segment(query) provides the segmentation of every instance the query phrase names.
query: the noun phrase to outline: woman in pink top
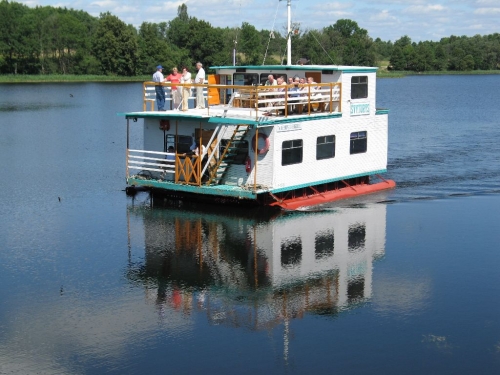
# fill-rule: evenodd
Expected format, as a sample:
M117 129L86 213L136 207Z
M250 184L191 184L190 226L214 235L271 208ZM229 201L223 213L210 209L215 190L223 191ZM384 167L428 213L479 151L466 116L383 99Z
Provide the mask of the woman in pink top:
M177 110L180 104L182 95L180 89L181 91L181 88L173 85L171 88L172 95L173 109ZM176 67L173 67L172 72L171 74L166 77L166 80L172 83L180 83L181 78L182 76L178 71Z

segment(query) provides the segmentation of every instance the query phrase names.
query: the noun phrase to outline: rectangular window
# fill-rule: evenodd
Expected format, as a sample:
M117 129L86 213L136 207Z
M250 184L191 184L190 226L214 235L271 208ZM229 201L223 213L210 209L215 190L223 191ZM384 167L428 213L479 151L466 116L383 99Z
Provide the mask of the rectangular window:
M366 98L368 97L368 77L366 76L353 76L351 79L351 99L355 99Z
M350 154L354 154L363 153L367 151L367 132L365 131L361 131L359 132L354 132L350 134Z
M302 245L301 238L301 237L284 240L281 244L281 265L284 267L290 266L294 266L300 264L302 259Z
M353 225L349 227L348 234L348 252L358 252L363 251L365 247L366 235L366 227L361 224L356 224L358 225Z
M258 85L259 83L259 77L257 73L236 73L233 75L233 79L234 85L242 86L245 85L245 86Z
M228 152L229 153L234 154L232 164L245 164L246 157L248 156L248 151L249 147L248 145L248 141L237 141L232 144L231 149L227 151L226 156ZM226 146L229 141L228 139L222 139L220 143L220 147L219 151L221 156Z
M285 80L286 83L287 81L287 75L285 74L267 73L261 73L260 76L260 85L265 85L266 81L268 80L268 76L271 75L273 76L276 81L279 76L283 76Z
M168 149L168 147L173 146L177 153L186 153L190 151L190 148L193 143L192 137L188 136L178 135L176 141L176 136L171 134L167 134L166 136L165 149L165 153Z
M316 155L316 160L320 160L324 159L333 158L335 155L335 135L330 135L328 136L322 136L317 138Z
M303 152L303 141L300 139L296 140L283 141L282 146L282 166L297 164L302 162Z
M334 235L333 231L326 231L324 232L320 232L316 235L315 242L315 257L317 260L326 257L334 255Z

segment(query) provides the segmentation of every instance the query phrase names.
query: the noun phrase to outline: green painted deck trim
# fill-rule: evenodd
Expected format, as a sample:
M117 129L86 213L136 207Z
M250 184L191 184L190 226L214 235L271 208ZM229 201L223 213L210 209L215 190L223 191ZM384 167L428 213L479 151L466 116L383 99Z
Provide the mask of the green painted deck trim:
M232 124L236 125L240 124L245 125L254 125L252 126L258 125L259 122L255 120L244 119L240 118L215 117L214 117L210 117L209 119L208 117L208 123L215 123L228 124L232 125Z
M351 68L347 69L343 69L342 72L345 73L376 73L378 69L379 68L360 68L358 69L354 68Z
M308 115L297 117L299 116L279 117L268 117L266 116L260 117L258 121L241 119L236 118L210 117L208 121L210 123L237 124L242 124L256 126L259 128L263 127L267 127L286 123L309 122L307 121L321 120L331 118L342 118L342 113L335 112L337 113L329 113L321 115L317 115L309 116Z
M152 180L146 180L129 177L126 182L131 185L150 187L161 189L188 193L201 194L215 196L221 196L245 199L256 200L256 195L252 191L246 190L236 186L223 185L209 186L196 186L181 184L176 184L172 182Z
M127 178L127 183L130 185L150 187L154 188L188 193L201 194L213 196L220 196L237 198L255 200L258 194L262 194L270 192L275 193L279 193L311 186L334 182L370 175L381 174L388 171L384 169L375 171L345 176L337 178L316 181L287 187L268 190L258 190L255 195L252 191L243 189L237 186L224 185L208 186L196 186L181 184L176 184L172 182L164 181L138 179L131 177Z
M205 115L184 114L183 112L175 111L167 111L163 112L153 111L144 111L146 112L140 111L142 112L135 112L117 113L117 116L123 116L128 119L139 118L153 118L164 119L181 120L188 119L200 121L208 121L209 116Z
M380 115L387 114L389 113L389 109L376 109L375 115Z
M306 115L282 117L263 116L256 120L241 118L226 117L199 115L183 115L176 112L169 111L167 112L137 112L117 113L118 116L123 116L128 119L149 118L179 120L192 120L210 123L216 123L235 125L241 124L259 127L266 127L289 123L304 122L327 119L330 118L342 118L342 113L337 112L318 115Z
M384 170L380 170L376 171L362 173L353 175L345 176L337 178L311 182L306 183L287 187L285 188L271 189L270 191L273 193L278 193L307 187L317 185L345 180L364 176L371 175L379 174L387 172L385 168Z
M378 67L349 66L337 65L264 65L262 66L244 65L242 66L211 66L210 69L230 70L243 69L247 69L263 71L277 70L304 71L326 71L330 70L333 71L337 71L349 73L354 72L377 72Z

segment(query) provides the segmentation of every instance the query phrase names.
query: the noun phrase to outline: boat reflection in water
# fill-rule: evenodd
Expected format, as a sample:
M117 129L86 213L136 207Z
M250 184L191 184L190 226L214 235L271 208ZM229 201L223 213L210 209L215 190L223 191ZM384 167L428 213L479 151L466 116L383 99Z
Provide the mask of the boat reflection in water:
M156 201L151 209L142 207L129 207L129 222L132 242L137 228L144 227L145 256L140 261L130 263L127 277L145 288L148 300L157 304L160 316L183 313L204 312L211 324L223 324L234 327L246 327L253 330L269 329L305 314L335 315L344 310L358 305L371 297L373 262L385 255L386 205L376 204L363 207L339 208L318 212L282 213L272 216L253 211L239 214L233 210L218 214L220 209L188 210L169 207L160 208Z

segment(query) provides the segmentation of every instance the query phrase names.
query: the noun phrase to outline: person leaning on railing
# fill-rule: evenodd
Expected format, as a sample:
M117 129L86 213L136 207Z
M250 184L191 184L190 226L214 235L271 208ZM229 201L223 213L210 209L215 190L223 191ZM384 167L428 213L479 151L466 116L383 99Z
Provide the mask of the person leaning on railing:
M190 95L191 87L189 86L183 86L182 95L182 111L187 111L188 109L188 102ZM182 74L180 82L182 84L188 84L192 83L191 74L188 70L187 67L183 67L182 72Z
M159 65L158 65L156 69L157 69L152 78L155 83L156 83L155 88L156 95L157 109L159 111L165 111L164 107L165 105L165 93L164 88L161 84L166 81L162 73L163 66Z
M182 94L181 89L182 88L172 85L171 89L172 99L172 104L173 110L178 110L179 106L180 106ZM172 83L172 84L176 83L180 83L182 75L178 72L177 67L173 67L172 72L171 74L166 77L166 80Z

